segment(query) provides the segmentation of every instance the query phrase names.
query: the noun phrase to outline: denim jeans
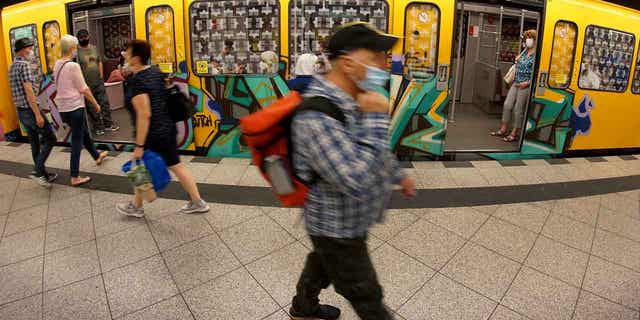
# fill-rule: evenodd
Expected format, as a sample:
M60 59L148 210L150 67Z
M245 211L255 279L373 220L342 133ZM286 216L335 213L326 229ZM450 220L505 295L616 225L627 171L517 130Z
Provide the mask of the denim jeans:
M45 122L42 128L38 127L35 117L31 109L18 108L18 117L28 135L31 146L32 156L34 163L34 169L36 177L40 177L46 174L45 163L49 156L56 141L55 135L47 119L41 111L41 114Z
M90 154L94 159L98 159L99 155L94 145L87 127L85 112L85 108L80 108L70 112L61 112L60 114L63 121L65 123L71 128L71 150L70 173L70 177L78 177L79 173L80 156L83 146Z
M394 318L383 304L383 291L379 283L367 249L366 238L344 239L311 236L313 247L313 252L309 253L297 286L297 295L293 298L292 307L296 312L308 315L314 314L319 306L318 296L322 290L333 284L336 291L350 302L360 319L367 320L390 320Z

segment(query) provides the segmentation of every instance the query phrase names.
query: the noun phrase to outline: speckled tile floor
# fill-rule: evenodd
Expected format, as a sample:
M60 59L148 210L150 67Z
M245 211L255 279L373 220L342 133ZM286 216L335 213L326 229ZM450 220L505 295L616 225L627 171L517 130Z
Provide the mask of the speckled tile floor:
M72 188L57 184L50 190L41 189L26 179L0 173L0 319L92 320L96 319L203 320L207 319L278 320L289 319L286 313L310 244L297 221L297 210L212 203L212 211L206 215L186 216L175 213L183 201L162 199L148 205L146 219L128 219L117 214L112 205L129 197L124 194ZM369 241L371 255L385 291L385 301L399 319L412 320L435 319L551 319L640 319L640 189L579 198L477 207L390 210L386 223L373 228ZM493 185L497 181L487 178L486 165L470 170L436 167L415 170L440 170L455 177L463 187ZM322 301L340 306L345 320L358 319L346 301L329 288L321 296ZM259 187L255 172L249 171L238 180ZM223 161L215 166L248 166L245 162ZM637 160L632 160L621 170L638 170ZM524 174L515 171L514 181L525 179ZM559 166L591 164L577 161ZM1 145L0 156L9 148ZM510 170L499 170L502 176Z

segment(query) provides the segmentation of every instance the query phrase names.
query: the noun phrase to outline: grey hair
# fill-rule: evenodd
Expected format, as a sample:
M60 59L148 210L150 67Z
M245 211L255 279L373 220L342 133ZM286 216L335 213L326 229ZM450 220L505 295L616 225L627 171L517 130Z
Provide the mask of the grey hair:
M71 51L71 49L77 47L78 43L78 39L75 36L66 34L68 35L63 35L60 41L61 52L63 56L68 55Z

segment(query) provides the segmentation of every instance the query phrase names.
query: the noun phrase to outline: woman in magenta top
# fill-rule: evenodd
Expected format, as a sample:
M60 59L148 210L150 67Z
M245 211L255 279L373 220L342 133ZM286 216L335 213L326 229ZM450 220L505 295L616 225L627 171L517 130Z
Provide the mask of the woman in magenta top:
M92 94L83 77L80 66L76 63L72 61L77 51L78 39L70 35L64 35L61 39L61 44L62 58L55 63L53 75L57 91L55 99L54 99L62 119L71 129L71 150L70 173L72 186L78 186L89 182L92 178L79 176L79 166L82 147L84 146L99 166L108 155L107 151L98 153L87 128L85 112L85 98L92 103L99 113L100 106Z

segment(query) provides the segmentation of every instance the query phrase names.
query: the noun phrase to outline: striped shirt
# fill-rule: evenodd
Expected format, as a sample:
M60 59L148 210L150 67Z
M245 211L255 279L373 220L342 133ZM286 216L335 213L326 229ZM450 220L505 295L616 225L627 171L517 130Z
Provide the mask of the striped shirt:
M304 208L304 217L307 230L310 235L338 238L352 238L365 236L374 223L383 221L384 213L391 196L393 184L398 184L405 176L395 158L389 150L388 135L389 119L388 115L379 113L363 113L357 110L356 100L324 78L316 77L310 86L305 96L320 96L325 97L341 108L345 115L346 125L327 115L316 111L308 111L295 115L292 125L293 156L293 164L298 176L304 180L309 181L318 176L309 193Z

